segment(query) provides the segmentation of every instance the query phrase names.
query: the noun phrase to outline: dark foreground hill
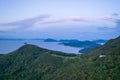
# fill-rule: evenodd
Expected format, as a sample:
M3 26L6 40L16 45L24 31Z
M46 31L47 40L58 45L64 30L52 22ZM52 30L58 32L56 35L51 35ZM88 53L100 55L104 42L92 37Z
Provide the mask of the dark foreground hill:
M28 44L23 46L17 50L11 53L4 55L0 56L0 80L120 80L120 38L119 36L118 38L110 40L104 45L88 53L82 54L82 55L66 54L61 52L53 51L37 47L37 46L32 45L28 45Z
M51 75L51 73L52 73L59 68L63 64L64 60L62 56L67 57L74 57L77 55L73 54L66 54L61 52L53 51L37 47L38 46L28 44L23 46L22 47L15 51L11 53L4 55L3 54L0 58L0 80L37 80L42 79L42 77Z

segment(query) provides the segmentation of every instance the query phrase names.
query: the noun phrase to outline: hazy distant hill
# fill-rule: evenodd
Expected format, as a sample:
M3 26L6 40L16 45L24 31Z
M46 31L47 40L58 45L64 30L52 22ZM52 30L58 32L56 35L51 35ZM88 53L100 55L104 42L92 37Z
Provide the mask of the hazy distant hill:
M97 40L93 40L92 42L99 44L103 44L107 42L107 40L99 39Z
M74 41L63 42L59 44L62 44L66 46L76 47L79 48L84 48L78 52L83 53L85 53L97 47L101 46L101 45L91 41L78 41L74 40Z
M44 42L58 42L58 41L54 39L48 38L49 39L45 39Z
M59 40L59 42L78 42L80 41L75 39L71 39L69 40L65 39L63 40Z
M91 52L88 53L90 54L86 54L93 57L94 56L103 55L101 54L106 55L120 55L120 37L119 37L115 39L112 39L107 42L102 46L96 49L91 51Z
M90 51L97 47L101 46L102 45L108 41L106 40L101 39L90 41L80 41L76 39L65 39L57 40L49 38L47 39L45 39L44 42L60 42L58 43L66 46L68 46L80 48L84 48L78 51L81 53L85 53Z
M38 47L34 45L30 45L28 44L23 46L17 50L11 53L3 55L0 58L0 80L120 80L120 38L119 36L118 38L109 40L107 43L102 46L87 53L79 55L71 54L67 54L60 52L49 50ZM105 55L103 56L101 58L101 55Z

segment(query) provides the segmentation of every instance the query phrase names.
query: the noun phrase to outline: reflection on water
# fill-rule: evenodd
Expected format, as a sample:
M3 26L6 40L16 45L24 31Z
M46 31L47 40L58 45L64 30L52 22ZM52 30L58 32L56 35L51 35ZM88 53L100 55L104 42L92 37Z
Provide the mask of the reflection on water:
M81 48L76 48L62 45L58 44L58 42L44 42L41 40L0 40L0 54L3 54L8 53L17 49L25 43L32 44L36 45L40 47L45 48L52 50L60 51L68 53L73 53L78 54L78 52L80 49Z

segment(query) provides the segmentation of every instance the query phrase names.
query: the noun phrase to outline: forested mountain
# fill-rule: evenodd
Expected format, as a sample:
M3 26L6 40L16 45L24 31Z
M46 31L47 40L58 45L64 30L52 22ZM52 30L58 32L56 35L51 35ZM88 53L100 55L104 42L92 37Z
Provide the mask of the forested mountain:
M102 46L91 51L90 52L79 55L72 54L68 54L60 52L49 50L38 47L34 45L27 44L23 46L15 51L8 54L7 54L0 56L0 80L120 80L120 38L119 36L118 38L109 40L107 43Z
M27 44L23 46L17 50L11 53L7 54L4 55L0 57L0 79L3 80L35 80L42 79L42 77L47 76L52 74L50 73L52 73L62 66L65 59L66 58L68 57L73 58L77 55L73 54L67 54L60 52L49 50L41 48L38 47L34 45Z
M92 57L96 57L100 55L112 55L110 56L115 55L120 55L120 36L115 39L112 39L110 40L102 46L89 52L88 54L87 52L87 56Z

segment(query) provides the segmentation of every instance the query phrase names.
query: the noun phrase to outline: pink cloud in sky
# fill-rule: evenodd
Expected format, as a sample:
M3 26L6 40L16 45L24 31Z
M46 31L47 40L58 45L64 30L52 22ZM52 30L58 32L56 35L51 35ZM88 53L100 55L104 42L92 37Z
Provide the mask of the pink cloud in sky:
M78 16L71 16L65 19L68 21L81 21L86 20L82 17Z
M81 21L85 21L86 19L82 17L78 16L69 16L71 17L61 18L63 19L50 20L41 22L40 20L39 24L45 24L58 23L66 22L71 21L75 22L78 21L76 22Z
M0 24L0 30L5 30L9 29L7 30L11 29L9 30L14 29L12 30L19 28L25 29L28 28L33 28L31 29L35 28L47 26L54 26L67 25L67 26L69 25L82 27L85 26L83 27L88 26L86 27L90 26L88 27L95 26L100 27L104 26L111 27L115 27L116 25L115 19L116 20L120 17L116 14L109 16L100 16L94 19L94 18L92 19L88 17L74 16L70 16L59 19L60 18L56 19L51 18L51 16L49 15L42 15L35 17L22 20L8 23L2 24Z

